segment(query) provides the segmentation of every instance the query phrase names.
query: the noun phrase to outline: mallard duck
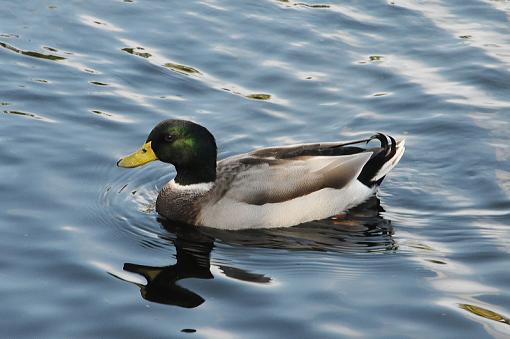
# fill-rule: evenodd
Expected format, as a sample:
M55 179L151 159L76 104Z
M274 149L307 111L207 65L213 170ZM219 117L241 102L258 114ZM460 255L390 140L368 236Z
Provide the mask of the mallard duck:
M379 133L369 138L357 141L318 143L263 148L217 161L217 148L214 136L204 127L193 122L182 120L165 120L155 126L140 149L118 161L117 166L127 168L137 167L156 160L172 164L176 169L176 176L161 189L156 201L156 211L166 218L188 224L233 230L253 228L287 227L314 220L322 219L338 214L365 201L372 195L388 173L399 161L405 151L404 140L397 141L391 136ZM361 146L374 139L380 140L380 147L365 148Z

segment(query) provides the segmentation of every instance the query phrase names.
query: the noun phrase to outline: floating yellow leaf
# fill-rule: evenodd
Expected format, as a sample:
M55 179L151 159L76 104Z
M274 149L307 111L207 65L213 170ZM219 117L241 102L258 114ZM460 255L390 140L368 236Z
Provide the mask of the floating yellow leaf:
M459 304L459 307L481 317L491 320L503 323L510 325L510 320L507 318L495 312L478 306L467 304Z

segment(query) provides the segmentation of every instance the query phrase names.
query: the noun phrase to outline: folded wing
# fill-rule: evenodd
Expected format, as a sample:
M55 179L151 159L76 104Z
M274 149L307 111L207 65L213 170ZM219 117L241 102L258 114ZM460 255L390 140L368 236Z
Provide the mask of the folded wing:
M301 152L297 152L290 148L277 148L281 152L276 152L270 149L265 149L254 152L241 157L226 159L218 164L219 177L226 181L218 184L229 189L219 189L216 198L226 198L254 205L259 205L282 202L306 195L325 188L341 189L356 179L362 171L363 167L369 160L374 152L368 151L354 154L330 156L322 155L306 155L312 151L300 148ZM286 151L294 152L294 156L290 156L291 153Z

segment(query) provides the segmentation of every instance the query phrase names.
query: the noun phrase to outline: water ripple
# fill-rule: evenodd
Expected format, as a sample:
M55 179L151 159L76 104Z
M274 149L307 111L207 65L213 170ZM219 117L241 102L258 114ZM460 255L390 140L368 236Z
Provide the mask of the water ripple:
M55 61L65 60L67 58L64 57L52 54L45 54L33 51L21 50L11 45L7 44L3 42L0 42L0 47L2 47L6 49L19 54L36 58L44 59L48 60Z
M0 22L0 117L0 192L1 267L2 319L10 325L2 330L5 337L170 337L192 332L199 336L246 337L402 337L425 333L438 337L509 337L509 320L510 190L509 51L508 1L441 0L425 1L275 1L249 2L208 0L190 1L88 1L76 6L69 2L47 3L32 1L10 1ZM383 183L377 197L345 214L291 228L229 232L178 224L159 218L153 207L158 191L175 173L174 168L155 163L129 171L115 167L116 159L141 144L155 123L168 118L192 119L208 127L215 135L221 158L264 146L360 138L381 130L407 139L407 153Z

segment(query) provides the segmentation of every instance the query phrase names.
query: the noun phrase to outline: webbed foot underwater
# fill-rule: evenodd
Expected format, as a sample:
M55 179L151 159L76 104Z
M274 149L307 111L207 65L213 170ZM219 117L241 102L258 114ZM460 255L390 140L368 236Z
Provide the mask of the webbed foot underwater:
M405 140L396 141L392 136L379 133L370 138L356 141L303 144L263 148L217 161L217 148L214 136L204 127L192 122L183 120L165 120L154 127L141 149L118 161L117 166L128 168L137 167L156 160L174 165L177 172L175 178L166 184L159 193L156 203L156 211L164 217L189 224L234 230L253 228L285 227L328 217L344 211L365 201L374 193L385 177L399 161L405 150ZM363 147L374 138L380 141L380 147Z

